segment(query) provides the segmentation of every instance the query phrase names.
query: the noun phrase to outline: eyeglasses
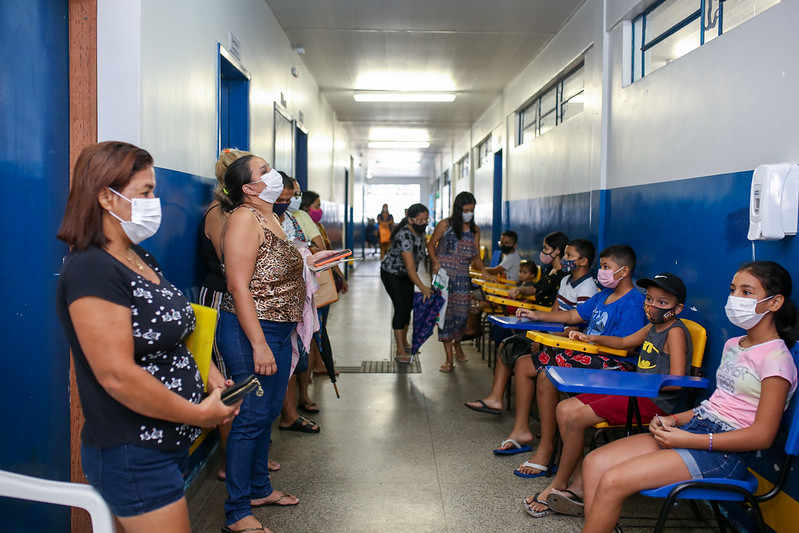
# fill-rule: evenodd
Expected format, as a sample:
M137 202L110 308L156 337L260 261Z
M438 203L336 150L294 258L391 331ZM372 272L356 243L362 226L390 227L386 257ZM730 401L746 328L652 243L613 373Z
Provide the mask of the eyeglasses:
M302 197L302 191L298 191L298 192L293 193L293 197L299 199L303 198Z

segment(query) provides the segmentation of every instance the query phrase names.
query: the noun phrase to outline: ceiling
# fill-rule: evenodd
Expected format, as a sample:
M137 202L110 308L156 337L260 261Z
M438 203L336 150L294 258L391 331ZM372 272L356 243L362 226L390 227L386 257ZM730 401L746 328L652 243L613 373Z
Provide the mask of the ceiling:
M353 151L363 155L363 162L374 176L433 177L435 158L440 155L449 162L453 145L468 133L469 128L501 94L503 88L531 61L585 0L266 0L295 48L305 48L301 58L350 137ZM410 128L412 134L428 135L429 148L412 151L420 162L418 167L384 164L393 154L367 148L373 128ZM457 93L452 103L358 103L353 100L355 90L445 90ZM381 137L394 136L397 132L384 132Z

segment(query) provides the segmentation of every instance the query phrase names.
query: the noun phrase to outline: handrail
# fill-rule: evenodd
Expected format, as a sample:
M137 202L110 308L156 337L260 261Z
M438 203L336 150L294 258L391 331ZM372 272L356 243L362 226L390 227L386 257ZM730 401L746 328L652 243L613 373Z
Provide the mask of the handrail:
M89 512L92 523L93 533L115 533L115 528L112 513L100 494L92 486L83 484L64 482L42 479L4 471L0 471L0 496L81 508Z

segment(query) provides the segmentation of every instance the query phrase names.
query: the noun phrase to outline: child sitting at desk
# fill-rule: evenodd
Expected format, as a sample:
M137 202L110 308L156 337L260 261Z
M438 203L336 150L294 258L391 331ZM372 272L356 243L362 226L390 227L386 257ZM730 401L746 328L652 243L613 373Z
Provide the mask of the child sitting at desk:
M646 288L644 310L650 323L635 333L624 337L593 335L572 331L569 336L580 341L596 343L619 349L629 349L642 346L637 366L638 373L667 373L673 375L685 375L687 362L691 360L693 348L687 328L677 316L682 312L686 296L686 288L681 279L673 274L663 273L648 279L638 280L637 285ZM551 511L578 516L583 516L581 461L583 453L585 430L597 423L605 421L612 425L625 424L629 404L628 397L598 394L580 394L558 403L556 415L563 446L557 472L554 479L547 488L524 501L524 508L535 518L548 515ZM675 411L682 389L678 387L664 387L656 398L637 398L641 421ZM573 472L573 483L568 485Z
M747 472L746 460L751 452L770 448L779 428L782 416L797 388L797 372L790 349L799 337L799 322L796 305L791 301L792 285L790 274L775 262L755 262L743 265L733 277L725 311L732 324L746 330L745 336L731 338L725 343L716 376L717 388L709 398L692 410L652 419L648 434L640 434L615 441L588 454L584 462L585 502L586 520L583 532L609 532L616 525L624 500L637 492L687 480L709 477L743 478Z
M516 231L508 230L501 234L499 243L502 259L498 265L491 267L486 267L486 272L495 276L503 275L508 279L515 282L519 282L519 269L521 260L516 248L518 237Z
M515 288L509 291L509 298L515 298L522 296L535 296L537 305L548 307L552 306L555 302L559 285L566 273L562 269L562 260L566 246L569 241L567 236L561 232L554 232L545 237L542 244L542 250L538 256L542 266L551 265L550 271L546 273L532 286Z
M518 359L515 366L516 402L516 413L514 429L495 452L500 454L517 453L530 450L531 446L521 443L531 443L533 439L529 424L529 415L533 397L537 402L542 436L538 447L531 458L514 472L524 478L544 475L553 453L556 433L556 408L558 401L558 392L540 369L546 365L570 366L589 368L616 368L624 370L634 370L634 363L607 356L585 354L568 350L553 356L551 352L543 351ZM517 311L517 315L540 321L576 324L587 321L586 333L592 335L627 336L641 329L647 322L643 307L645 297L636 290L631 279L636 263L635 252L628 245L616 245L605 249L600 254L599 282L606 288L571 311L556 311L548 313L523 310Z
M568 273L562 280L557 296L557 302L552 309L567 311L575 308L577 304L585 302L598 291L590 272L596 253L594 245L586 239L576 239L569 242L565 248L561 269ZM497 415L501 414L503 396L517 359L530 354L533 344L526 336L526 331L507 337L497 349L500 356L495 365L495 370L490 394L482 399L464 403L467 408L480 412Z

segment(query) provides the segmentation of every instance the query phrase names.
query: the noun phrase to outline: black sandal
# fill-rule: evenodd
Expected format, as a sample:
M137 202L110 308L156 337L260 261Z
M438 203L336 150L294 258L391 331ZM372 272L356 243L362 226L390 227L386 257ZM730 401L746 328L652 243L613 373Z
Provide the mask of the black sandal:
M314 434L319 433L321 428L313 421L302 416L299 416L291 425L287 426L279 425L278 429L281 431L294 431ZM313 426L316 426L315 430Z

